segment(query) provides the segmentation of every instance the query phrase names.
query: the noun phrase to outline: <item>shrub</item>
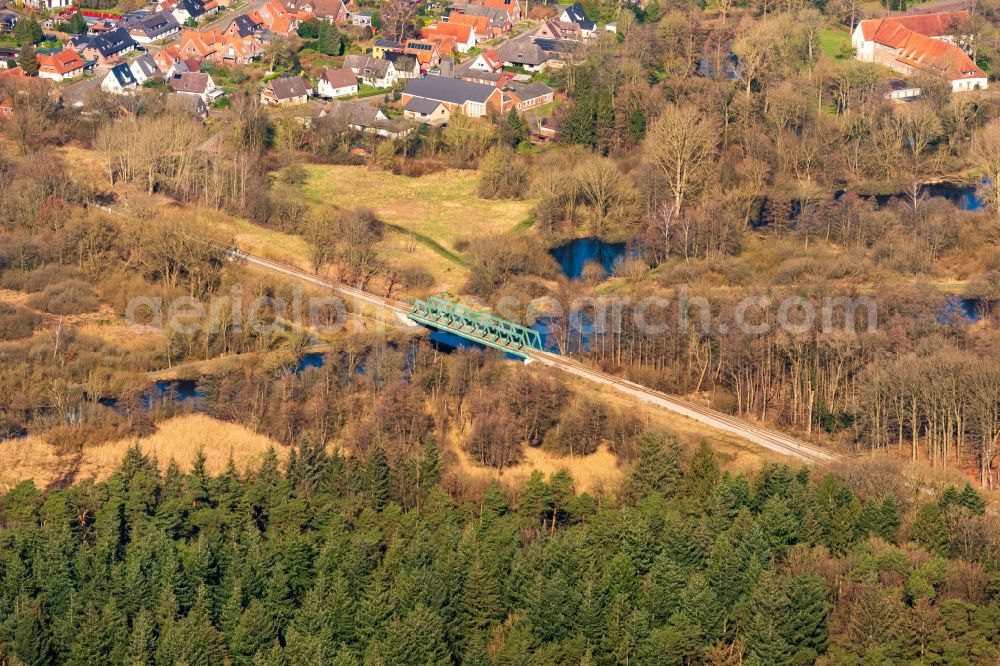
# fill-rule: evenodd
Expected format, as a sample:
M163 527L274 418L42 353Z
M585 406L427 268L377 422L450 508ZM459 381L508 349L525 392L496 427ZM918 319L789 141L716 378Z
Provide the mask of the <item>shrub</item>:
M0 276L0 287L32 293L40 292L51 285L65 281L82 279L82 273L74 268L57 264L47 264L29 271L14 270L5 272Z
M509 146L500 146L490 150L480 161L480 179L478 189L479 197L490 199L502 198L519 199L523 197L528 185L528 170L523 163Z
M37 309L54 314L63 315L77 314L96 311L100 304L98 297L91 286L79 280L67 280L45 288L41 293L32 295L28 300L28 305Z
M427 269L422 266L410 266L403 269L401 277L402 281L406 287L413 289L423 289L432 287L434 284L434 277Z
M41 322L41 318L36 314L22 308L18 308L4 303L0 303L0 340L15 340L30 337Z

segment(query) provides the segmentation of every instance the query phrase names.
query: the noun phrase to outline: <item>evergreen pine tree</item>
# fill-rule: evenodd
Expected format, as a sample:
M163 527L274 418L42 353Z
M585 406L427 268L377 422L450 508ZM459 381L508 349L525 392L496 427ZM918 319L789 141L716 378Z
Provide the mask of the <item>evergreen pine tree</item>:
M671 498L676 492L683 475L680 463L680 447L676 440L655 432L646 432L641 435L637 444L639 451L638 459L628 481L626 494L633 502L655 492Z
M742 631L747 643L749 663L761 666L782 666L791 663L793 649L786 637L789 627L789 601L780 588L778 581L772 571L764 571L761 576L749 599L745 609Z
M366 495L369 505L377 511L382 511L389 502L391 477L390 469L386 455L382 448L378 447L368 456L365 469L365 477Z
M487 632L493 623L503 619L504 614L500 587L495 573L486 569L480 557L476 556L469 567L464 585L462 609L463 613L464 635L483 634Z
M250 666L258 656L265 654L278 636L277 627L262 603L257 599L252 599L248 605L230 636L230 653L235 663L239 666Z
M643 604L655 625L663 624L679 609L681 593L685 585L685 579L681 570L667 553L661 552L657 557L647 577L647 581L643 591Z
M896 533L900 525L900 518L898 510L897 501L894 495L887 495L883 500L880 507L880 518L878 532L883 538L890 542L894 543L896 539Z
M829 617L832 609L828 599L829 589L824 579L814 574L805 574L792 579L787 593L789 614L786 635L789 642L794 650L794 663L799 664L812 664L819 655L826 652L829 640Z
M947 557L949 550L949 534L944 514L938 504L930 503L922 506L918 511L910 530L910 537L931 553Z
M37 44L42 41L43 37L42 27L34 17L28 17L17 20L13 33L14 38L19 47ZM35 51L32 46L32 53Z
M156 640L155 627L152 615L143 607L133 619L126 654L126 662L133 666L152 666L156 652Z
M698 505L706 508L710 499L713 495L720 476L720 470L717 458L714 451L705 440L701 440L691 459L688 472L684 479L685 495L696 501Z
M696 626L706 641L712 642L721 636L725 611L706 579L699 573L694 573L688 579L687 584L681 594L680 612Z
M957 499L957 503L975 515L983 515L987 505L978 492L974 489L970 483L966 482Z
M7 651L27 666L46 666L56 663L56 656L52 640L49 623L41 603L22 596L18 601L14 615L7 620L12 628L11 637L6 646Z

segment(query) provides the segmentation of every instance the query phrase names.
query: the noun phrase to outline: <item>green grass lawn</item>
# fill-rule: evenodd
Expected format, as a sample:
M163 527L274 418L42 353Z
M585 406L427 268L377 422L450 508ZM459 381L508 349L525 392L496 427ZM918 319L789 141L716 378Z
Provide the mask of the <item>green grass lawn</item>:
M524 230L535 202L531 200L518 201L480 199L477 194L479 176L475 171L450 170L419 178L406 177L361 166L311 165L305 167L308 177L303 187L307 197L317 206L333 206L348 209L364 206L371 209L392 228L413 238L449 264L461 265L466 262L456 247L457 240Z
M830 59L840 59L845 50L851 48L851 36L847 31L838 29L824 28L820 33L820 48Z
M841 58L846 50L851 48L851 35L845 30L840 30L832 28L823 28L819 34L819 46L827 56L829 58Z

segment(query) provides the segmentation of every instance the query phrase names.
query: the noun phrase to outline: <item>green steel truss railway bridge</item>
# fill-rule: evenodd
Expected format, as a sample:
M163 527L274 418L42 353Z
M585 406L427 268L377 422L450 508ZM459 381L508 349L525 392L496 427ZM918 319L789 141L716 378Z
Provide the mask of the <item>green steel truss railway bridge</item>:
M402 323L425 326L455 334L461 337L522 358L527 362L537 362L590 382L617 390L640 401L687 417L719 430L734 434L750 442L774 452L810 463L830 462L842 458L839 454L817 447L786 434L759 425L641 385L582 364L572 359L543 350L540 332L523 327L490 314L474 310L446 300L434 297L411 304L382 297L301 270L297 268L252 255L233 247L224 247L230 258L331 290L335 293L358 304L374 307L392 314Z

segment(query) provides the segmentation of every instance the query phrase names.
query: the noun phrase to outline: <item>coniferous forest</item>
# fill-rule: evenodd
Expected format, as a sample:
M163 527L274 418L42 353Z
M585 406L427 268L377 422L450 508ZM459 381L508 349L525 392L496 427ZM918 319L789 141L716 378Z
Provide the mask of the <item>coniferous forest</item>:
M494 483L478 497L455 497L442 489L439 449L428 439L411 456L396 461L377 448L363 459L332 455L304 440L283 465L272 452L254 472L208 475L200 458L188 474L171 465L164 473L136 447L106 482L88 481L42 493L28 480L0 498L0 664L309 664L364 665L681 664L995 664L1000 640L1000 580L995 571L996 535L982 499L970 485L906 503L887 486L858 492L831 474L770 464L749 477L721 472L715 453L704 443L688 456L669 434L646 432L635 465L615 496L576 494L570 474L534 475L516 495Z

